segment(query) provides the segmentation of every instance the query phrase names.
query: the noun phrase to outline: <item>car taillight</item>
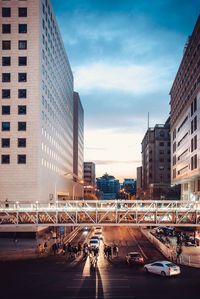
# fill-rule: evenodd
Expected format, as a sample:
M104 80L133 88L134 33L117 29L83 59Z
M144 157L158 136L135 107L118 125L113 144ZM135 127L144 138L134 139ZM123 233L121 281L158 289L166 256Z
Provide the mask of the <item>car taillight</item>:
M171 270L171 268L169 268L169 273Z

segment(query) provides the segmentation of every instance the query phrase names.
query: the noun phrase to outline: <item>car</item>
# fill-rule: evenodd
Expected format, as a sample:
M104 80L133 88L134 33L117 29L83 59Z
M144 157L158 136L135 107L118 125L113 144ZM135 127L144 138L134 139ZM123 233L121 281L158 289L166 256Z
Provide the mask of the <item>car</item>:
M144 259L142 255L138 252L131 252L127 254L126 259L127 263L130 264L142 264L144 263Z
M95 235L96 236L92 236L90 240L95 240L99 241L99 237Z
M163 276L163 277L176 275L180 274L180 267L176 265L169 261L157 261L155 262L150 264L146 264L144 267L145 272L148 273L150 272L151 273L157 274Z
M99 247L99 241L98 240L90 239L88 246L88 247L92 248L96 248Z

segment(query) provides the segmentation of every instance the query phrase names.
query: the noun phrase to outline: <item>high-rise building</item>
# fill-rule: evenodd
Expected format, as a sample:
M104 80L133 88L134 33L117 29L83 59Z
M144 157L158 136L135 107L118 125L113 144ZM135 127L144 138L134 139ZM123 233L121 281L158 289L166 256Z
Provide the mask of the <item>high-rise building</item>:
M171 119L170 123L171 127L171 180L172 184L181 184L181 200L196 200L200 199L200 120L200 17L199 17L191 36L189 37L184 49L184 54L170 92L171 99L170 101L171 109L170 113Z
M84 193L95 193L96 181L95 167L95 163L91 162L84 162Z
M136 195L136 181L134 180L135 179L125 178L123 182L121 187L130 195L130 197L134 195Z
M47 202L52 200L72 198L77 183L73 179L73 76L50 0L35 0L21 1L11 0L9 1L1 1L1 57L1 105L1 156L0 179L0 200L17 201L38 201Z
M120 191L120 185L119 180L116 180L114 176L108 175L107 173L102 176L103 177L97 178L97 188L104 193L103 194L104 199L117 199L119 195Z
M137 191L136 194L137 198L140 198L142 189L142 166L138 167L137 168L137 182L136 187Z
M165 124L158 124L153 128L148 128L142 142L142 191L141 195L143 199L159 200L165 198L165 194L170 186L170 137L169 133L170 131L169 118Z
M84 113L82 105L80 99L78 92L74 92L74 125L73 129L74 133L73 140L74 145L73 148L73 160L74 162L73 167L73 171L79 180L83 180L83 163L84 155Z

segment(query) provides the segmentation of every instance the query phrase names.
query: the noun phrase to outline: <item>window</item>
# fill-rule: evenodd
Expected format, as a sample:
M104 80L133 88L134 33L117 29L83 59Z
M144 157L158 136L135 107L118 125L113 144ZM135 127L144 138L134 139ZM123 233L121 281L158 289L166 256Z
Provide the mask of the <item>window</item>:
M194 140L194 150L197 149L197 135L195 135Z
M2 131L10 131L10 122L2 122Z
M27 64L27 57L18 57L18 65L21 66L26 66Z
M1 158L1 163L4 164L9 164L10 162L10 155L2 155Z
M26 82L27 80L27 74L25 73L18 73L18 82Z
M159 146L164 146L164 142L159 142Z
M10 77L11 79L10 73L2 73L2 82L10 82Z
M18 164L26 164L26 155L18 155Z
M176 156L177 155L173 156L173 166L176 165Z
M20 40L18 44L18 49L21 50L26 50L27 48L27 41L25 40Z
M22 34L23 33L27 33L27 24L19 24L18 31L18 32Z
M2 96L3 100L5 98L10 98L10 89L2 89Z
M164 170L164 166L160 166L159 168L160 170Z
M18 89L18 98L26 98L26 89Z
M191 152L193 152L194 148L194 141L192 137L191 142Z
M18 114L21 115L25 115L26 113L26 106L24 105L19 105L18 108Z
M18 131L26 131L26 122L18 122Z
M173 154L176 150L176 142L174 142L173 147Z
M197 116L195 116L194 121L194 132L197 128Z
M20 7L19 9L18 7L18 16L21 17L27 17L27 8L24 8Z
M2 106L2 115L10 115L10 106Z
M197 168L197 154L191 157L191 170L192 170Z
M200 179L198 179L197 186L197 190L199 193L200 189Z
M159 135L161 136L159 137L164 137L165 135L164 131L160 131Z
M160 154L164 154L164 150L160 150L159 153Z
M194 101L194 113L197 109L197 98L195 98Z
M176 137L176 129L174 129L173 134L173 141Z
M11 41L9 41L5 40L7 41L2 41L2 50L10 50L11 48Z
M194 111L193 102L191 104L191 117L193 115Z
M26 138L18 138L18 147L26 147Z
M11 25L9 24L2 24L2 33L5 34L10 34L11 32Z
M175 180L176 176L176 169L177 168L173 169L173 177Z
M4 148L9 148L10 146L10 139L8 138L2 138L1 141L1 147Z
M164 162L164 158L160 158L159 161L160 162Z
M2 17L11 17L11 8L7 8L6 7L2 8Z
M10 66L11 64L11 57L2 57L2 66Z

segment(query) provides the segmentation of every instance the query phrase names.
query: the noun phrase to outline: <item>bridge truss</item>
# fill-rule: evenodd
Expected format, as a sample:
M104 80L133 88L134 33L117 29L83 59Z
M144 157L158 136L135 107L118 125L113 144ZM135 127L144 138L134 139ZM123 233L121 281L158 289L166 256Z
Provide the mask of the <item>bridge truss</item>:
M0 227L7 226L71 226L88 225L86 226L101 225L105 226L112 225L149 226L200 226L200 202L168 201L163 201L119 200L100 200L102 201L85 200L73 201L61 201L53 203L41 203L37 202L33 203L27 202L0 202Z

